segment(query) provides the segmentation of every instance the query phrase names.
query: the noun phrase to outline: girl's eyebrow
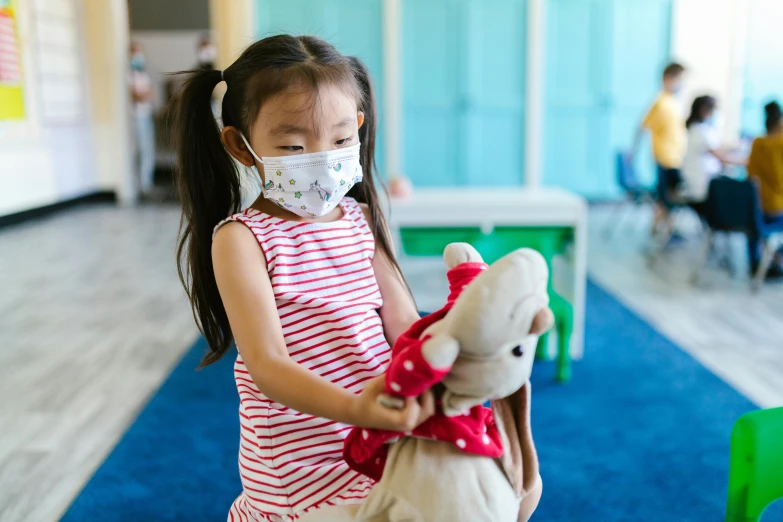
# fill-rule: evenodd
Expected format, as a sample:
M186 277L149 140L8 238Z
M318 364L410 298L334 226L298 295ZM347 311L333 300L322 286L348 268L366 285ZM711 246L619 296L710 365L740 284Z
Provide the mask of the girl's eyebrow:
M279 137L291 135L296 135L307 134L308 130L298 126L289 124L281 124L270 131L271 136Z
M350 125L354 120L352 117L348 117L333 126L334 129L345 127Z

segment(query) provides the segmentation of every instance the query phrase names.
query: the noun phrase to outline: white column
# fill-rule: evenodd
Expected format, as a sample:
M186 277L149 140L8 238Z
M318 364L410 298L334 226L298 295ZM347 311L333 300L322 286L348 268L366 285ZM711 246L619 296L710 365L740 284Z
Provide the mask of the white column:
M545 44L545 0L528 0L527 45L526 95L525 126L525 161L523 177L525 186L532 188L541 186L543 145L544 76Z
M127 0L82 0L87 64L86 80L89 86L90 120L98 184L100 188L115 191L120 203L130 205L137 201L137 177L134 159L134 140L132 131L131 108L127 77L128 72L129 26Z
M246 47L253 42L255 33L255 5L257 0L210 0L210 23L214 40L216 44L218 54L217 65L221 70L231 65Z
M383 173L387 178L402 174L402 167L403 163L401 142L402 124L402 108L401 53L401 0L383 0L383 55L384 113L384 121L386 152L386 159Z
M135 204L138 198L138 184L134 158L134 139L132 135L132 123L129 115L131 103L127 79L128 70L127 63L129 58L128 52L130 41L128 8L126 2L119 0L112 0L112 18L113 26L112 31L115 36L113 52L118 68L118 77L123 80L115 88L114 104L117 110L118 132L118 167L121 173L117 189L118 198L121 203L127 205Z

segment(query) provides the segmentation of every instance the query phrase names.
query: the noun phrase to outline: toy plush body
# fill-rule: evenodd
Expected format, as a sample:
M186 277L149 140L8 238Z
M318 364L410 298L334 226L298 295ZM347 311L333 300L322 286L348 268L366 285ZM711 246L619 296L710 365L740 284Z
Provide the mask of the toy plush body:
M530 375L538 335L551 326L553 316L548 308L546 263L536 251L519 249L488 267L468 244L452 244L444 251L451 291L446 307L414 324L395 344L386 377L387 393L393 396L417 396L433 386L439 396L437 413L410 434L354 429L346 440L345 457L350 466L379 481L360 508L355 520L378 522L506 522L526 521L536 507L541 493L541 482L529 425ZM481 406L492 399L492 409Z

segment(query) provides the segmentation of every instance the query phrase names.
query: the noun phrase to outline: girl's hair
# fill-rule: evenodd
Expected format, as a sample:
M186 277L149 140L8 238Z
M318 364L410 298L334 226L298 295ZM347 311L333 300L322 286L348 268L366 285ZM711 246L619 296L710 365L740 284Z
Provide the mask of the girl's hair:
M709 112L715 109L717 102L715 98L711 96L700 96L693 101L690 114L686 122L686 128L690 128L693 124L705 122L705 113Z
M765 113L765 124L767 132L770 133L777 129L783 119L783 112L780 105L777 101L771 101L765 105L764 109Z
M372 231L379 248L389 259L401 278L402 273L393 253L375 182L375 162L376 104L369 72L359 58L342 56L330 43L316 37L280 35L260 40L249 46L233 64L223 71L185 71L188 75L175 106L175 137L178 159L177 184L182 206L182 214L177 255L179 275L189 297L196 323L209 344L209 351L202 360L201 367L217 361L231 346L233 338L227 315L220 297L212 267L211 246L213 229L221 220L240 210L240 173L236 164L221 142L220 128L212 113L211 100L216 85L225 79L227 89L222 102L223 125L235 127L247 137L264 101L295 84L310 87L316 100L320 86L337 85L354 96L365 118L359 133L361 148L360 161L364 174L363 181L352 188L348 195L369 207Z

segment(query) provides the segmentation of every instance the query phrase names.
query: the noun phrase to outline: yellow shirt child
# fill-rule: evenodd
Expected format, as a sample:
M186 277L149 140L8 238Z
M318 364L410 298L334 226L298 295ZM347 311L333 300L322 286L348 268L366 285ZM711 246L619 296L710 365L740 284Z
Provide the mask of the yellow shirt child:
M753 142L751 152L748 160L747 171L750 178L758 180L763 213L770 215L776 215L783 214L783 134L756 138Z
M642 126L651 132L653 154L656 161L660 166L670 169L680 168L685 152L687 138L685 124L673 95L665 91L659 95L642 122Z

